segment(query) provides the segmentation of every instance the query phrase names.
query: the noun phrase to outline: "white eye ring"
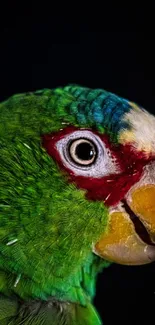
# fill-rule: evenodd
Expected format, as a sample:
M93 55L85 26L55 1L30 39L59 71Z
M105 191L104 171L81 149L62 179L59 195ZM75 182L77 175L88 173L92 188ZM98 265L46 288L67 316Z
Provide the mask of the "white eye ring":
M70 171L70 173L74 173L76 175L99 178L110 174L111 173L118 173L121 171L115 163L110 155L110 152L106 148L104 142L96 135L92 132L88 130L81 129L73 132L73 133L67 135L56 143L56 147L60 155L62 162ZM83 142L90 144L95 152L95 157L93 157L89 160L85 160L85 163L83 163L83 159L79 161L79 157L76 156L76 146ZM70 152L69 150L70 147Z
M95 160L97 155L97 149L94 143L88 139L82 138L80 138L72 141L69 146L68 149L69 154L74 163L77 163L78 165L85 166L89 166L94 163Z

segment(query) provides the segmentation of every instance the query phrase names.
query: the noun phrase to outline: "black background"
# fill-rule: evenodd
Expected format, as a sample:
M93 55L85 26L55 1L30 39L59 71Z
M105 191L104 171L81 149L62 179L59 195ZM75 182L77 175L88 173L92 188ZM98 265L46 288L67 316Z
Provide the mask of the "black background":
M155 53L154 46L154 34L132 26L138 18L127 13L127 8L125 13L118 15L113 12L97 8L97 12L87 13L80 11L76 3L73 5L72 12L67 15L63 12L63 8L57 11L51 9L44 4L38 14L36 8L27 5L20 7L13 2L6 9L4 13L0 12L1 19L0 40L0 101L15 93L45 88L51 88L65 85L69 83L74 83L93 88L103 88L142 105L151 112L155 113L154 102L155 73L154 64ZM147 266L131 267L114 265L104 271L99 277L97 285L97 295L95 299L95 304L106 325L113 324L155 324L155 264ZM140 19L140 24L146 20L145 12L141 15L137 10L137 15Z

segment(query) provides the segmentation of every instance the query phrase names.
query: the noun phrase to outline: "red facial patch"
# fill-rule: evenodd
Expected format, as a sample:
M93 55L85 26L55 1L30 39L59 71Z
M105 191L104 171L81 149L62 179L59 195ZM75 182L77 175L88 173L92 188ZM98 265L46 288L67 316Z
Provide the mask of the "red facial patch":
M107 206L111 206L117 204L121 200L122 200L132 185L139 181L141 177L143 172L143 168L148 161L142 152L136 152L130 144L125 146L111 143L108 136L99 134L98 132L92 132L99 137L106 147L110 152L111 156L115 159L121 171L120 174L112 174L99 178L95 178L75 175L72 169L66 168L63 163L60 155L57 149L56 144L59 140L72 133L80 129L73 127L68 127L56 133L46 134L42 136L42 144L45 149L50 156L55 160L61 169L66 172L69 182L74 182L78 188L86 190L86 197L90 200L102 200Z

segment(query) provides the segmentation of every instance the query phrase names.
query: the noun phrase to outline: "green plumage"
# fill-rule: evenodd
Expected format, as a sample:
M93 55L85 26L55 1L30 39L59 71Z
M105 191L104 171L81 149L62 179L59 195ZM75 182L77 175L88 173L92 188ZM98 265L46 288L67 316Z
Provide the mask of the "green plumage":
M92 253L92 243L97 241L107 224L107 211L102 202L90 202L86 200L84 191L78 189L72 184L68 184L67 180L58 167L41 146L41 134L59 130L68 124L80 126L75 114L69 114L68 108L77 109L77 102L74 97L67 89L48 90L38 91L34 93L21 94L13 96L6 101L0 104L0 290L1 294L0 309L0 324L15 325L23 324L30 325L85 325L97 325L101 324L97 314L91 304L95 293L95 280L99 271L108 264Z

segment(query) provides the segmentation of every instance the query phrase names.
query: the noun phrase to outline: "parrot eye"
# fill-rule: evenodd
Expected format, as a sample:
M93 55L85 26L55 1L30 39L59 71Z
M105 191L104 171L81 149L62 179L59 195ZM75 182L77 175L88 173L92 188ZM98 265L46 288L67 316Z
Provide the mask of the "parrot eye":
M59 153L61 160L65 167L69 169L72 174L88 177L94 177L98 178L111 173L116 173L120 172L119 168L113 159L110 152L106 147L104 143L97 135L90 131L82 129L83 130L78 130L66 135L62 138L56 143L56 148Z
M74 162L80 165L85 166L89 166L95 162L97 155L97 149L94 143L91 141L87 139L77 139L73 141L71 141L71 142L68 149L69 153L70 156L73 161Z

